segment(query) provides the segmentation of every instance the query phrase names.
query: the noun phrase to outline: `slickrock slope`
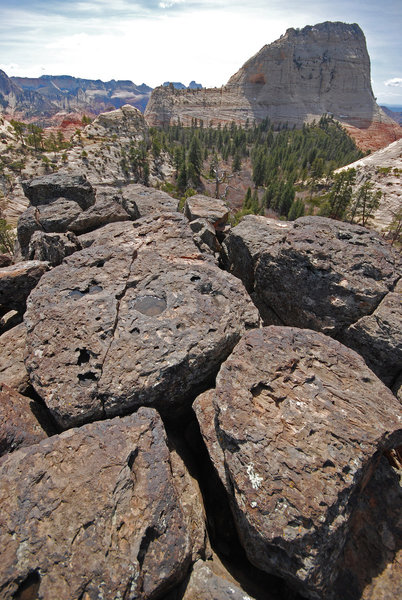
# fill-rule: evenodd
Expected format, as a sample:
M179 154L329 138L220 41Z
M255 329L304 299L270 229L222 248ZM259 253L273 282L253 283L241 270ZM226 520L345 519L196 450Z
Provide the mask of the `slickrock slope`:
M356 188L368 180L374 184L374 189L381 191L382 195L379 208L374 214L373 219L370 223L370 226L381 232L385 230L393 220L394 216L402 206L402 138L377 151L365 157L338 170L337 172L343 171L352 168L356 169Z
M241 124L269 117L273 123L285 122L297 126L318 118L324 113L330 113L341 122L363 130L374 123L387 126L388 143L402 136L400 128L376 104L370 81L370 63L364 35L358 24L351 24L326 22L298 30L291 28L278 40L264 47L253 57L220 89L181 90L159 87L153 91L145 113L146 119L151 126L180 121L185 125L190 125L193 118L202 119L205 124L228 123L232 121Z

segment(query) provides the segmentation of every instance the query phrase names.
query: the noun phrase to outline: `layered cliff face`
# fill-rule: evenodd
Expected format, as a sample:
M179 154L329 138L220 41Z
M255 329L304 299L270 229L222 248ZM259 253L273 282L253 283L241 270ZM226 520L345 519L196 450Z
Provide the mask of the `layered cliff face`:
M291 28L279 40L265 46L240 69L222 89L184 90L173 90L169 88L156 88L152 94L145 113L149 124L155 125L180 121L185 125L191 124L191 118L203 119L205 123L217 124L234 121L240 124L269 117L274 123L286 122L290 125L300 126L304 122L310 122L325 113L330 113L338 120L358 128L368 128L373 122L384 124L395 130L395 124L377 105L371 88L370 77L370 62L363 32L357 24L350 24L327 22L298 30Z
M0 70L0 112L14 118L18 118L25 117L27 120L34 116L41 117L49 115L51 112L52 106L50 102L39 94L34 90L24 90L11 80L4 71Z

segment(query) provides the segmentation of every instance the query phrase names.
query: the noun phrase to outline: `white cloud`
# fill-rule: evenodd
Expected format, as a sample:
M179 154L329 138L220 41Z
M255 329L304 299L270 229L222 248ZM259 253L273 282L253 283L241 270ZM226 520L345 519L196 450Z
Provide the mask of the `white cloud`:
M386 86L395 87L402 87L402 78L398 77L395 77L384 82L384 83Z

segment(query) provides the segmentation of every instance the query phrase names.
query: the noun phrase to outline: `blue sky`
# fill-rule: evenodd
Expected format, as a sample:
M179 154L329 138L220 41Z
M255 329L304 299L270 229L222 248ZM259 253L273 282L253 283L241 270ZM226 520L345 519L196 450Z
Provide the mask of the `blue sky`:
M144 82L153 87L166 80L181 81L187 85L192 78L206 86L220 86L265 44L270 43L279 37L290 27L303 27L328 20L358 23L365 33L372 66L373 91L380 103L402 104L402 2L398 0L336 0L296 0L180 0L86 0L74 1L0 0L0 67L9 75L31 76L67 74L92 79L130 79L139 84Z

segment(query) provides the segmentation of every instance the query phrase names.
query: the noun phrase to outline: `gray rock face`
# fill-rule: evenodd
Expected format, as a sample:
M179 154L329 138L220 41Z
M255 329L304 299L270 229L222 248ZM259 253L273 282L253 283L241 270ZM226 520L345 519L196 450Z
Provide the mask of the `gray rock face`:
M206 196L201 194L198 194L187 198L184 207L184 215L191 221L198 219L206 219L215 229L222 230L228 221L229 211L228 205L222 200Z
M37 207L31 206L20 216L18 223L17 232L18 240L23 257L27 258L29 255L29 245L32 237L35 232L54 233L65 233L70 229L70 225L81 215L82 210L76 202L63 198L59 198L47 205L42 205Z
M99 245L114 243L119 244L121 242L126 243L133 235L133 222L123 221L125 222L116 222L105 225L104 226L89 232L78 236L79 242L82 248L83 249L88 248L94 244Z
M190 222L190 227L194 234L193 238L196 245L202 252L206 252L214 254L220 252L221 248L217 238L215 227L205 219L196 219Z
M19 312L24 312L27 298L31 291L37 284L40 279L49 268L47 263L38 261L26 261L0 269L0 313L4 313L10 310L16 310Z
M77 234L83 233L92 230L96 229L110 223L129 220L130 218L128 214L121 205L112 198L103 195L97 196L94 205L79 215L70 226L69 228Z
M391 388L402 371L402 329L401 324L402 308L402 280L399 280L395 290L387 294L372 314L362 318L348 328L341 337L341 341L361 354L370 368Z
M30 446L39 442L48 436L40 424L35 414L43 413L43 408L36 402L21 395L16 391L4 384L0 382L0 456L14 451L22 447Z
M216 389L206 392L197 399L194 405L204 439L213 462L228 493L241 540L250 561L261 569L281 576L310 598L323 600L339 598L333 591L332 584L338 573L336 564L351 530L351 518L356 498L371 476L377 465L377 454L401 444L402 433L399 402L366 366L361 357L335 340L313 331L282 327L269 327L248 332L222 366L217 378Z
M24 362L24 358L26 343L26 329L25 324L21 323L7 331L0 336L0 382L5 384L22 394L26 393L30 386L30 380Z
M22 182L23 189L32 206L36 206L50 204L56 199L62 197L74 201L84 210L93 205L95 201L95 194L93 188L84 175L71 175L63 173L54 173L54 174L38 177L29 181Z
M171 417L188 404L190 395L196 393L214 374L247 328L258 326L258 316L241 283L235 278L217 268L211 261L203 260L181 215L166 217L139 220L133 223L133 234L125 231L117 243L94 245L65 259L62 265L53 269L31 296L26 316L28 354L26 363L34 388L44 400L58 422L64 428L103 417L121 414L141 405L152 405Z
M29 243L28 256L29 260L35 260L46 261L52 266L56 266L60 264L66 256L68 256L81 249L81 245L75 234L71 232L63 233L45 233L41 231L35 231L32 236Z
M8 515L7 524L0 525L0 537L3 557L0 567L0 587L4 600L26 597L65 600L76 598L94 599L102 597L106 600L128 597L141 599L160 598L184 576L191 560L190 537L172 476L163 426L157 414L149 409L140 409L138 413L127 418L99 422L55 436L36 445L19 450L1 459L0 495L2 510Z
M372 477L359 493L351 520L350 535L338 562L339 573L334 585L334 595L345 600L391 600L402 595L402 552L401 548L402 530L401 518L402 490L400 483L400 465L392 459L397 454L393 452L380 457Z
M337 338L359 351L373 367L377 363L374 370L388 382L395 377L400 366L400 328L401 306L397 296L390 295L401 275L400 259L377 234L362 227L319 217L303 217L292 223L281 224L270 220L263 221L257 217L249 217L231 231L224 243L225 263L228 269L242 279L257 305L266 324L276 323L318 330Z
M246 215L236 227L232 228L222 244L222 258L225 268L242 280L247 290L251 293L254 291L254 274L257 262L263 252L268 249L276 243L280 243L284 241L289 230L293 227L293 223L279 221L255 215Z
M129 213L135 211L136 206L140 216L144 217L152 215L159 215L166 212L177 212L179 207L179 201L173 198L166 193L162 191L147 187L140 184L131 184L122 188L122 207Z

